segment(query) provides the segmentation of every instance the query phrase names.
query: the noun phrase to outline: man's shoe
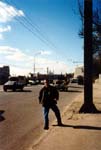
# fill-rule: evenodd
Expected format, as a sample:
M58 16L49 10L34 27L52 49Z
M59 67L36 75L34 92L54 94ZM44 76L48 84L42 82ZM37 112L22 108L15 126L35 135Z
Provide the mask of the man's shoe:
M63 126L63 124L62 123L58 123L58 126Z
M48 130L50 128L48 127L44 127L44 130Z

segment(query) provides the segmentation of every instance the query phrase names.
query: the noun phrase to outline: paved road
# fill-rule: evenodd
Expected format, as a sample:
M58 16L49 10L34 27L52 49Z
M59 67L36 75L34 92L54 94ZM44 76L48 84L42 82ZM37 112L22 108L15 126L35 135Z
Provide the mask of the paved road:
M37 97L38 97L38 94L41 87L39 84L38 86L26 87L25 88L23 92L13 92L11 91L7 92L3 92L2 89L1 85L0 87L0 110L4 110L5 111L3 115L5 119L5 120L0 122L0 150L27 150L28 147L33 144L33 141L37 138L44 132L43 127L43 122L42 109L41 105L39 105ZM81 87L77 87L74 83L72 88L71 89L70 87L68 92L60 92L60 100L58 104L61 111L62 112L65 107L77 96L82 89ZM50 125L55 118L54 114L50 110Z

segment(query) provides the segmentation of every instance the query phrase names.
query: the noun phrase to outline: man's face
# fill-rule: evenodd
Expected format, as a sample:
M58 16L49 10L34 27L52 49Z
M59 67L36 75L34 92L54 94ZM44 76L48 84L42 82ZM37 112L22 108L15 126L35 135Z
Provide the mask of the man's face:
M48 87L49 86L49 82L50 81L46 80L44 82L45 87Z

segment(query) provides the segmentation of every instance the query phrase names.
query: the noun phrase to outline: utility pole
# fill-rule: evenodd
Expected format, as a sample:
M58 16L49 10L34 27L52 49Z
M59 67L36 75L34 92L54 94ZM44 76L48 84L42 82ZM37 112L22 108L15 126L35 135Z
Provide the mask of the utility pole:
M84 99L85 103L92 103L93 101L93 92L92 77L92 0L84 0Z
M92 77L93 70L92 72L93 68L92 69L93 65L93 54L92 37L92 0L84 0L84 103L81 108L80 111L80 112L89 113L95 113L97 111L93 103L93 75Z

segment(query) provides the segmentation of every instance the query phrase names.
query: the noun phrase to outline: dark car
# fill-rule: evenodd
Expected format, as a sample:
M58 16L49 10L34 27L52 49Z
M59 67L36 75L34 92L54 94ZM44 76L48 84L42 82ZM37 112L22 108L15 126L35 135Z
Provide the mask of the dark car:
M22 91L25 85L23 82L19 81L19 80L16 76L14 79L14 77L10 79L9 78L9 82L8 80L3 86L3 89L5 92L10 89L10 90L14 91L18 90L18 89Z
M69 81L59 80L58 80L55 85L56 88L60 91L68 91L68 87Z
M73 83L78 83L78 79L76 78L72 78L70 82Z
M84 83L84 77L80 75L76 78L78 79L78 83L79 85L83 85Z

